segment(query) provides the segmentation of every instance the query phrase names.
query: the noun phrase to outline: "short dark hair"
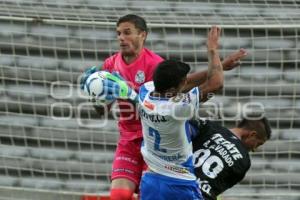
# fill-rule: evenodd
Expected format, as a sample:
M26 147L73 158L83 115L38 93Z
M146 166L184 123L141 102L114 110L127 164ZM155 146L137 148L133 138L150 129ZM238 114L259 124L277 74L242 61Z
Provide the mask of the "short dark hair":
M164 92L169 89L173 87L178 87L180 83L186 76L189 72L191 67L187 64L179 61L171 60L165 60L161 62L160 62L154 72L153 76L153 80L155 88L155 91L160 92Z
M135 25L135 27L142 31L148 32L147 25L145 19L137 15L132 14L128 14L128 15L123 16L120 18L119 19L117 23L117 28L119 25L120 24L125 22L129 22Z
M250 117L249 118L245 118L241 120L238 124L238 128L243 128L249 130L254 130L259 134L265 137L266 137L267 140L270 139L271 135L271 128L267 118L265 117L257 118L257 119Z

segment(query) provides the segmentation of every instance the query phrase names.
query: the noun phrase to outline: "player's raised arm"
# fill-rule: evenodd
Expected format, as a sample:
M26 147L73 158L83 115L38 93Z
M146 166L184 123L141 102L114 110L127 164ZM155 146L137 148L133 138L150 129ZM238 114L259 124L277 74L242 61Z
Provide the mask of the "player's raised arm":
M207 100L208 98L209 93L213 93L219 90L223 87L223 69L222 64L220 60L219 53L219 39L221 31L221 29L220 28L216 26L212 26L211 30L209 32L207 42L208 64L208 68L207 77L204 83L199 86L201 90L200 98L202 102Z
M222 63L223 69L224 71L228 71L240 66L240 60L244 58L247 54L246 50L244 49L240 49L230 54L223 59ZM187 78L187 82L185 86L183 91L186 92L190 91L193 88L198 86L202 84L206 81L208 73L208 70L201 70L203 71L199 71L192 73L188 74Z

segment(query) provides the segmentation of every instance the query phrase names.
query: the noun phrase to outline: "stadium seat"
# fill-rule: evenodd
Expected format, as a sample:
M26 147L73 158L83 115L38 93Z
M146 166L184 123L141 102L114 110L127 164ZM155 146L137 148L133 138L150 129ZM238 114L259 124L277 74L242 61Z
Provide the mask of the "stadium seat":
M242 77L244 79L259 81L264 82L269 81L267 82L272 82L279 79L282 77L282 73L281 73L280 69L274 68L270 68L272 67L267 68L264 66L259 66L255 65L251 66L246 65L242 65L240 69L240 77Z
M74 157L75 152L70 150L62 149L55 148L57 149L47 148L38 147L36 148L30 148L29 151L32 158L42 159L49 160L64 160L62 161L69 160L73 155Z
M241 5L240 5L239 9L232 9L232 6L235 6L234 3L227 3L222 6L219 7L218 12L219 14L224 15L228 15L229 12L230 14L231 15L235 16L250 15L259 15L261 11L261 9L256 7Z
M54 37L68 37L69 35L69 29L68 29L64 26L56 26L38 25L34 26L34 24L31 28L31 32L30 32L33 36L37 37L41 36L53 38Z
M102 66L103 61L91 60L84 60L74 59L70 59L68 60L62 60L62 69L69 72L78 72L82 73L86 68L93 66Z
M47 189L56 190L61 189L65 181L52 178L47 178L47 179L39 177L33 178L27 177L23 177L19 179L19 183L21 187L30 188L36 188Z
M18 62L20 66L25 67L33 68L38 69L46 69L57 70L58 68L58 60L54 58L41 57L37 57L24 56L20 57L19 56Z
M112 163L114 155L114 152L112 151L107 150L101 151L96 150L94 151L84 151L76 152L75 157L78 161L83 162L104 163Z
M263 38L258 38L253 41L254 48L259 49L281 49L279 48L285 49L289 49L295 46L294 41L286 39L277 39L267 38L269 39Z
M13 35L19 37L19 36L23 36L26 32L26 26L22 25L6 23L4 22L3 24L3 21L0 25L0 32L1 38L10 37Z
M248 39L242 38L231 37L227 36L227 37L225 36L220 39L220 44L222 47L223 48L227 50L235 50L241 48L247 49L250 45L250 41Z
M299 71L291 70L286 70L284 74L284 78L288 81L292 83L290 84L295 84L295 83L300 81L300 73Z
M10 145L0 145L0 155L4 157L28 157L29 155L29 149L28 147L18 146L13 147Z
M1 186L3 186L12 187L16 185L17 183L18 178L10 176L0 176L0 182Z
M66 189L70 190L71 191L83 191L87 193L97 191L98 193L101 192L105 192L109 190L110 186L107 182L103 181L95 180L88 180L77 179L73 180L66 181L65 185Z
M45 99L48 97L49 93L49 89L43 86L39 85L20 84L12 84L6 86L6 91L8 96L13 98L14 99Z

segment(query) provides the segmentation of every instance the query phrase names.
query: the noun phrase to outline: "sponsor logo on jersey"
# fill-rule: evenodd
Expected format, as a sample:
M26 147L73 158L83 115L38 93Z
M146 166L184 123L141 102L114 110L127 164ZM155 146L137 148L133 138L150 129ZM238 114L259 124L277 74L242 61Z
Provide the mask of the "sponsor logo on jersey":
M140 71L140 70L136 73L135 78L135 82L140 84L145 82L145 75L144 71Z
M155 123L167 122L168 121L166 117L159 115L153 115L146 113L146 111L145 110L141 108L140 110L139 108L139 113L142 118L149 120Z
M154 110L155 106L155 105L145 100L143 103L145 107L151 110Z
M187 94L186 94L184 99L183 100L184 103L190 103L191 102L191 98L189 93Z
M183 174L186 174L190 172L186 169L181 167L174 166L166 165L165 165L165 168L172 171Z

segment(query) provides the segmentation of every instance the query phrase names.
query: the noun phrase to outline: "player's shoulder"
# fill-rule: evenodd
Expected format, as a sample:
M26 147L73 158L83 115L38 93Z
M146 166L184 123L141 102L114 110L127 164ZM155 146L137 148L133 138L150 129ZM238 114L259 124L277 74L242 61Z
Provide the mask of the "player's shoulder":
M147 82L142 85L139 90L141 90L139 91L145 93L146 91L146 93L154 90L154 82L152 81L148 81L150 82Z
M118 58L119 60L120 54L119 52L118 52L114 54L105 59L103 65L103 69L105 70L112 71L114 66L115 66L115 64L117 60Z
M152 60L156 62L160 62L164 60L163 58L153 51L147 48L144 48L143 52L146 58L150 58Z
M104 62L114 61L120 56L120 52L117 52L115 53L107 58L106 58Z
M153 81L151 81L144 83L139 89L139 101L142 101L140 102L144 101L144 100L148 93L154 90L154 85Z

